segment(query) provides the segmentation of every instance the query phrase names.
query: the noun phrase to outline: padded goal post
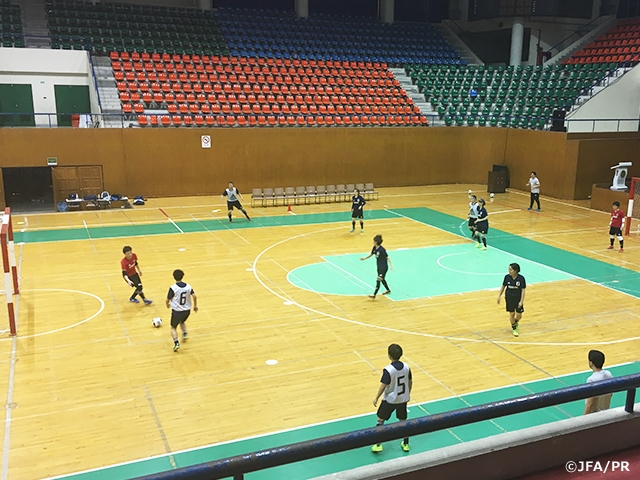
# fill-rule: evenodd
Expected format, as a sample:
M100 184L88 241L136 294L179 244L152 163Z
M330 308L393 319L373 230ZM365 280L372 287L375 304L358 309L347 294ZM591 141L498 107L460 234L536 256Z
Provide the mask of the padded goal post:
M2 253L4 276L4 287L9 317L10 332L13 337L17 333L15 313L13 302L13 296L19 294L19 286L12 225L10 208L6 208L2 215L2 220L0 232L0 244Z
M626 218L625 227L625 235L629 235L631 228L631 222L633 218L637 221L640 220L640 177L632 177L629 195L629 199ZM640 223L638 226L638 231L640 231Z

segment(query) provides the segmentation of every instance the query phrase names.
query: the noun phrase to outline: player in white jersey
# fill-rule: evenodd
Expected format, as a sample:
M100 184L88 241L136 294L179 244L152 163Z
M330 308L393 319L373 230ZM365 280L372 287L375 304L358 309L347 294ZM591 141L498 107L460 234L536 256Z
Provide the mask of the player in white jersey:
M399 421L405 421L407 418L407 404L410 399L410 394L412 387L412 375L409 367L406 363L399 361L403 353L402 347L396 344L391 344L388 348L388 356L392 363L383 369L383 373L378 391L373 401L373 405L376 406L379 399L382 395L382 401L377 412L377 425L383 425L385 421L389 420L392 413L396 411L396 416ZM405 437L401 445L402 450L406 452L410 450L408 437ZM382 444L378 443L372 447L372 451L377 453L383 450Z
M468 227L472 234L472 237L475 232L475 223L478 217L479 206L477 202L477 197L474 195L470 195L469 198L470 202L469 203Z
M222 194L223 197L227 197L227 203L229 222L232 222L232 212L234 207L240 210L250 222L251 219L245 210L238 199L243 197L234 185L233 182L229 182L229 186Z
M183 342L188 338L188 334L185 323L191 312L193 302L193 312L198 312L197 297L194 291L190 285L182 281L184 274L183 270L178 269L173 271L173 277L177 282L169 288L166 300L166 307L171 309L171 333L174 343L173 351L177 351L180 347L177 330L179 324L183 334Z

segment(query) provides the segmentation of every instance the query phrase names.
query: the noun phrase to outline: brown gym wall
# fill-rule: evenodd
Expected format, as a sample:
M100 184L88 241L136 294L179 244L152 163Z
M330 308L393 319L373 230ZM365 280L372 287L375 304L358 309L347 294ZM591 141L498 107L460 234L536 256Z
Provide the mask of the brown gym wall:
M512 188L523 189L531 170L536 170L543 185L543 194L563 198L586 198L590 193L592 183L606 181L611 175L607 168L616 161L628 159L640 147L640 134L628 134L619 140L614 137L601 138L560 133L512 129L464 127L460 128L290 128L182 129L58 129L0 128L0 167L46 165L46 157L58 157L58 165L103 165L105 189L127 195L168 196L218 194L231 179L246 193L250 188L345 183L372 182L377 186L397 186L454 183L485 183L492 164L505 164L509 166ZM204 134L211 135L212 149L202 149L200 138Z

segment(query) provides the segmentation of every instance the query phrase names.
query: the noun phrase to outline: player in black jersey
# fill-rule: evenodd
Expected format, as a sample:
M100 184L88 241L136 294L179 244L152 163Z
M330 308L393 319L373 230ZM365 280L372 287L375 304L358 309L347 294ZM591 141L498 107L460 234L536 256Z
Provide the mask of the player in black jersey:
M387 290L381 294L384 295L389 295L391 292L385 278L389 268L393 269L391 261L385 249L382 245L383 240L381 235L377 234L373 240L374 244L371 253L366 257L361 258L360 260L366 260L375 254L377 261L377 272L378 272L374 294L368 296L373 299L375 299L380 287L381 282Z
M355 189L354 194L352 197L352 205L351 209L352 215L352 228L350 232L353 233L355 230L356 219L359 219L361 228L361 233L364 233L363 212L363 208L366 203L364 199L360 194L359 189Z

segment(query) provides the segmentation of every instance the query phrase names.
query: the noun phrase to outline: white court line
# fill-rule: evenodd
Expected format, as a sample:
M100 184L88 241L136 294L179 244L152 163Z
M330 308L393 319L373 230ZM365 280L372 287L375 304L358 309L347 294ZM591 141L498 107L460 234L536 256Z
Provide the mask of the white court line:
M83 224L86 231L95 255L96 254L97 256L98 253L96 249L92 238L90 233L89 229L85 220L83 220Z
M447 257L463 255L468 255L467 251L462 253L456 253L444 255L440 256L436 261L438 265L444 269L457 273L472 275L495 276L504 276L504 272L494 273L479 273L475 272L463 271L451 268L446 266L441 263L441 259L443 259Z
M338 265L323 257L324 260L330 265L341 271L358 282L366 287L368 292L371 288L371 285L365 282L361 279L340 267Z
M482 340L459 337L455 337L416 332L375 325L345 318L308 307L281 295L265 284L260 277L257 265L261 257L273 248L288 241L318 233L322 233L328 231L336 230L343 227L332 228L301 234L279 241L266 248L254 259L253 266L254 278L267 290L284 301L290 301L294 305L306 311L345 322L358 325L387 331L431 338L436 338L448 340L455 340L473 343L490 343L506 345L560 346L578 346L601 345L608 345L632 341L640 339L640 336L624 339L605 342L522 342L506 341L483 339ZM503 251L503 253L532 262L564 274L574 278L581 278L564 271L526 259L517 255L512 254ZM429 226L443 232L451 233L440 228L432 226L393 211L387 210L391 213L423 225Z
M2 480L7 480L8 476L9 453L10 447L10 437L12 418L12 411L14 407L13 398L15 378L15 368L17 353L17 336L11 337L12 342L11 351L9 377L7 395L7 401L5 407L5 428L3 446ZM14 311L16 326L18 326L18 317L20 308L20 295L16 295L14 306ZM20 250L17 267L18 273L18 278L20 278L21 270L23 248L23 244L20 244Z
M184 231L169 217L167 217L168 219L180 233L184 234Z
M89 317L79 322L53 330L30 335L20 335L20 338L33 338L56 333L70 329L83 324L97 317L105 309L105 302L98 296L89 292L69 289L64 289L48 288L46 289L33 289L21 290L21 292L29 291L32 292L44 291L55 292L78 293L92 297L96 299L100 302L100 307L98 311ZM0 341L8 340L5 338L0 338Z
M610 213L597 210L586 207L581 206L572 204L567 202L564 202L547 197L539 197L546 202L555 203L584 210L591 212L600 213L610 215ZM509 189L508 193L529 197L531 195L528 193L522 192Z

